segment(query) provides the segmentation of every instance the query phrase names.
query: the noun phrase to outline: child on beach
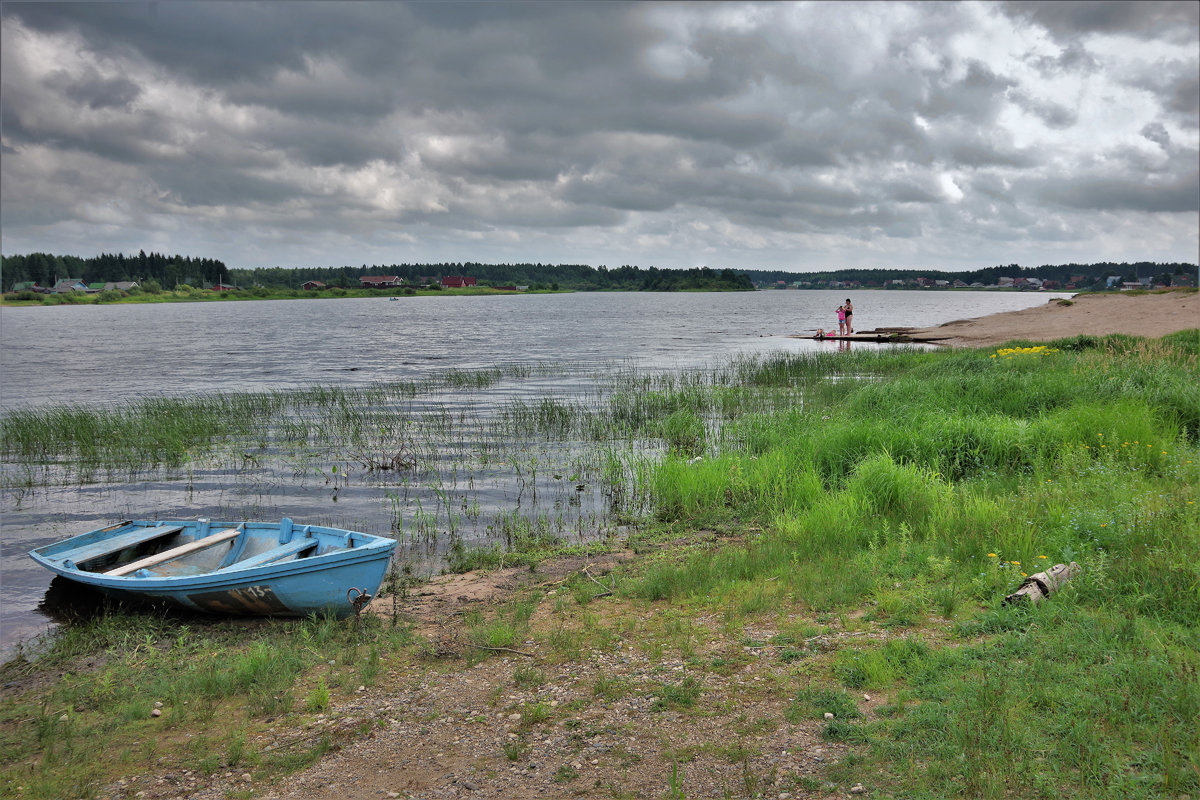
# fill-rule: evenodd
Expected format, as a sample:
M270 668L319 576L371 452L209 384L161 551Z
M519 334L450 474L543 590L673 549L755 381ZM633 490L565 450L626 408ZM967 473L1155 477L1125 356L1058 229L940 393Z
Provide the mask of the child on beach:
M838 335L845 335L846 331L846 310L844 305L840 305L837 310L838 326Z

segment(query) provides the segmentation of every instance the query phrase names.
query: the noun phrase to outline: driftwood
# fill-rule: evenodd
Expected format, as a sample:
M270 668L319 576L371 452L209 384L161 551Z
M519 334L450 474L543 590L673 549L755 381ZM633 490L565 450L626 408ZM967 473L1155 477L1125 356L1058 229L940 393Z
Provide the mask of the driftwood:
M1043 572L1028 576L1017 591L1009 595L1004 599L1003 604L1027 603L1034 605L1046 598L1060 588L1080 571L1079 565L1075 561L1068 564L1058 564Z

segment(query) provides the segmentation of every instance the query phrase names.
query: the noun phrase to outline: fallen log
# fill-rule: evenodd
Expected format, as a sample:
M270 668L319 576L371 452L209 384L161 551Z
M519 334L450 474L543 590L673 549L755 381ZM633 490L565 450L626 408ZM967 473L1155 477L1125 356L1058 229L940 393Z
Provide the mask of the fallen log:
M1027 577L1017 591L1005 597L1003 604L1027 603L1031 605L1035 605L1055 592L1080 571L1079 565L1074 561L1069 564L1056 564L1047 571L1034 574Z

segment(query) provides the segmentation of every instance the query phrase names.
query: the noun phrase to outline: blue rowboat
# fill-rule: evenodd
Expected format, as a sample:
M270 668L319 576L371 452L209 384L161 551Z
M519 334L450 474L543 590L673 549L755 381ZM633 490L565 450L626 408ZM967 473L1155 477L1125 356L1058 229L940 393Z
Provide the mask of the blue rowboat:
M120 598L169 602L183 608L216 614L301 616L320 611L343 615L357 611L378 591L396 543L393 539L335 528L296 524L286 517L279 522L220 522L203 519L188 521L125 521L32 550L29 556L56 574Z

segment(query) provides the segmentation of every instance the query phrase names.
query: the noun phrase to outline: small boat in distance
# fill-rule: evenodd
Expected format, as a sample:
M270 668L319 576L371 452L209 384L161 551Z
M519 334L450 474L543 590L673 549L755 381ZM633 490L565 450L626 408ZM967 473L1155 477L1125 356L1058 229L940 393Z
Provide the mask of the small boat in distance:
M190 521L125 521L32 550L29 556L56 574L119 598L167 602L183 608L215 614L304 616L314 612L346 615L356 612L378 591L396 544L394 539L329 527L298 525L286 517L279 522L217 522L202 518Z

